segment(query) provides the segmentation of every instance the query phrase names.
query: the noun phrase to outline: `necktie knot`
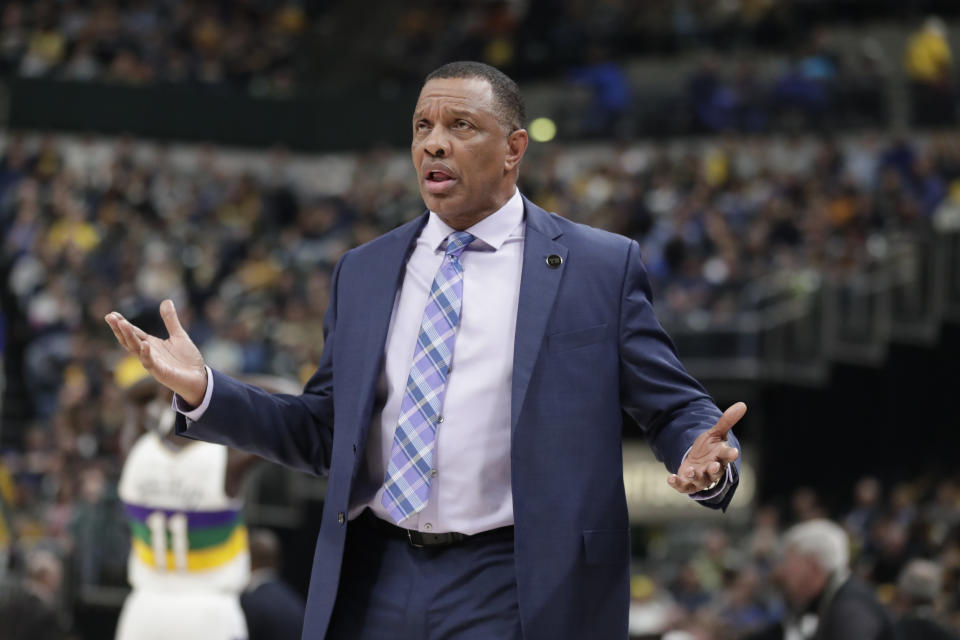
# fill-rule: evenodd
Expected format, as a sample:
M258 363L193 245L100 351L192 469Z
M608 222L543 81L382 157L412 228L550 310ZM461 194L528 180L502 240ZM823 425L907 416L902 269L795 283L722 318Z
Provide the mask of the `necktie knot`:
M450 234L448 237L445 251L446 255L458 258L460 255L474 239L473 235L465 231L457 231Z

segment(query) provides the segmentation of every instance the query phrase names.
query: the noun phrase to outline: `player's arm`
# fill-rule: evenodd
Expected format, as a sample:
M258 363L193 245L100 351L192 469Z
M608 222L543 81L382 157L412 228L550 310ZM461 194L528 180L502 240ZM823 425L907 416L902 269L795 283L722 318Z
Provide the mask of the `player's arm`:
M226 495L231 498L235 498L239 496L242 491L244 481L249 471L253 469L261 460L258 456L235 449L228 449L224 487Z
M155 398L160 386L152 377L145 377L123 390L124 404L124 419L120 433L119 445L121 456L125 460L134 444L147 427L147 408L150 402Z

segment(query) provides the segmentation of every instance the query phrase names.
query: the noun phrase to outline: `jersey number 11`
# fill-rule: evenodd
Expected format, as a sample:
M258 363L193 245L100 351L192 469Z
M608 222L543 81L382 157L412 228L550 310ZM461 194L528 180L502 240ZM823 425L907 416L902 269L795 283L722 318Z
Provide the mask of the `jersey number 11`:
M189 548L187 516L182 513L172 514L168 517L164 512L156 511L147 516L146 523L150 531L151 543L156 568L162 570L170 568L168 564L168 539L167 532L169 531L170 548L173 558L173 568L179 571L187 571L187 556Z

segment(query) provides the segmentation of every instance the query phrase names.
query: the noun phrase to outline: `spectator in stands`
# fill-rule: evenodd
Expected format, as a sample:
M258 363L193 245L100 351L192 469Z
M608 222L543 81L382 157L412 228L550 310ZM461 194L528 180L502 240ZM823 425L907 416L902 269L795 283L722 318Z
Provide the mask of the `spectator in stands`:
M953 62L945 24L939 17L928 17L921 28L910 37L906 49L905 64L911 87L912 120L914 124L922 126L943 126L955 123L957 106L953 74Z
M831 105L831 94L825 80L825 74L829 72L830 67L819 56L796 58L777 79L773 89L773 103L779 119L783 126L789 130L822 128Z
M776 578L789 607L789 614L782 624L783 638L817 638L821 640L890 640L894 638L892 625L886 612L869 587L850 575L848 537L841 527L826 519L813 519L794 526L785 533L783 540L783 555L776 569Z
M795 522L801 522L819 519L826 517L825 511L821 505L819 497L813 489L809 487L799 487L793 493L791 501L791 505L792 515Z
M583 121L584 132L589 136L609 136L622 132L627 123L624 118L628 115L632 100L631 89L625 72L620 64L604 52L599 50L592 52L590 61L587 65L571 70L570 78L573 83L584 86L591 91L591 100Z
M957 640L960 636L946 628L940 621L939 603L942 584L941 568L930 560L916 559L908 564L899 576L894 604L894 610L901 616L895 625L898 638L902 640Z
M0 584L0 619L3 631L2 636L5 640L60 640L65 637L62 610L60 603L63 569L60 559L50 551L36 550L27 556L25 575L22 584Z
M711 600L711 592L704 588L700 576L694 563L688 562L683 565L671 586L671 595L679 606L691 613L706 605Z
M777 619L765 600L763 591L764 583L758 569L748 565L737 573L729 586L718 592L718 616L736 635L740 636L766 628Z
M303 598L279 578L281 560L280 544L276 534L269 530L261 529L250 532L251 573L249 585L241 595L240 603L247 621L248 640L300 640L305 607Z
M873 477L864 477L856 483L854 491L854 506L844 520L844 524L849 534L859 541L864 540L873 524L881 516L881 487L879 481Z
M715 60L711 58L704 58L697 69L688 79L688 97L695 116L696 131L709 132L720 132L734 128L736 124L737 98L736 92L722 76Z

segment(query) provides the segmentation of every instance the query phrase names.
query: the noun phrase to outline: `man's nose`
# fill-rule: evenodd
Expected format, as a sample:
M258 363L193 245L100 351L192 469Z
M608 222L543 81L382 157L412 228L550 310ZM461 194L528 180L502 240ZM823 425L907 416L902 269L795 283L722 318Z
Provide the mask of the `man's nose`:
M430 133L424 143L425 152L434 157L442 158L450 155L450 147L448 139L442 127L435 127Z

